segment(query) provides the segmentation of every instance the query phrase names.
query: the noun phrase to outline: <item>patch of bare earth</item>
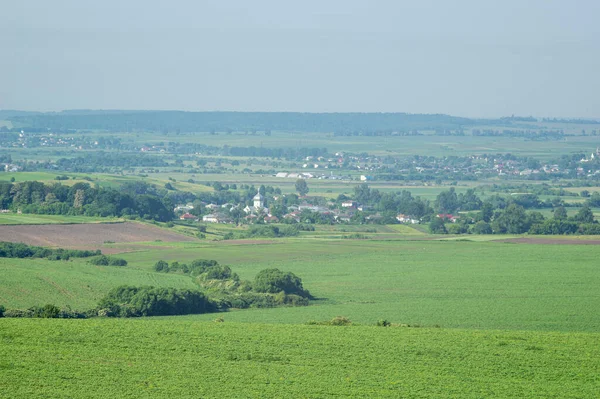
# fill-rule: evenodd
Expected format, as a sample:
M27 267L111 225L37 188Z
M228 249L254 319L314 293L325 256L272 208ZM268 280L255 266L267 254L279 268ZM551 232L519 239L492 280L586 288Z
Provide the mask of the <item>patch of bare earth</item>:
M170 242L197 241L193 238L153 226L131 222L124 223L55 225L16 225L0 226L0 241L21 242L29 245L79 249L102 249L105 253L127 251L126 248L114 248L114 252L102 245L108 242L120 243L158 241Z
M523 237L521 238L517 238L501 240L497 240L500 242L516 243L533 244L539 244L562 245L600 245L600 240L588 240L584 239L580 240L576 239L545 238L533 238Z

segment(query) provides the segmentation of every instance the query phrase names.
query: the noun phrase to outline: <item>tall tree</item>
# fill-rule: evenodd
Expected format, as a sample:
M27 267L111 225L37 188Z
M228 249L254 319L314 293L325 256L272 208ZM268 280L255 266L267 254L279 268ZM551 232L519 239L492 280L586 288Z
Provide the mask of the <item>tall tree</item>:
M305 196L309 191L308 185L305 179L298 179L295 184L295 188L297 192L298 192L300 196Z

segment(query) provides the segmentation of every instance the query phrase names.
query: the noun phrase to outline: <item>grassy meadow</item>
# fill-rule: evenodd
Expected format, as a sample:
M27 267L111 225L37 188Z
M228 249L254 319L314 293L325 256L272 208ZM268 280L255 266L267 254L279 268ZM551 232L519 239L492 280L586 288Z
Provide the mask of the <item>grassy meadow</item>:
M356 240L323 238L319 236L270 240L169 243L138 243L135 251L118 255L130 263L124 268L90 266L84 260L64 261L3 259L0 265L0 272L5 282L0 289L0 303L10 308L52 303L83 309L93 306L102 295L112 287L123 284L193 287L192 278L177 274L162 274L152 271L156 260L189 262L195 259L214 259L229 266L244 279L252 279L260 270L273 267L293 272L302 278L305 286L318 300L308 307L242 310L221 314L227 321L298 324L313 320L327 320L340 315L359 323L370 324L381 318L398 323L459 328L556 331L598 331L600 327L600 300L596 294L600 278L597 262L600 251L596 245L515 244L489 241L431 240L417 232L402 239ZM212 320L216 315L189 316L195 320Z
M91 223L106 223L122 221L124 219L116 218L90 217L86 216L49 215L35 214L28 214L7 213L3 214L0 214L0 225L27 225L32 224L36 225L49 224L68 224Z
M343 327L329 326L219 323L171 317L148 319L96 319L86 320L0 319L0 343L4 351L0 361L0 396L15 398L64 398L68 397L109 398L145 397L160 398L327 398L331 397L374 398L480 398L485 397L596 398L600 387L598 333L476 331L472 330L357 326Z

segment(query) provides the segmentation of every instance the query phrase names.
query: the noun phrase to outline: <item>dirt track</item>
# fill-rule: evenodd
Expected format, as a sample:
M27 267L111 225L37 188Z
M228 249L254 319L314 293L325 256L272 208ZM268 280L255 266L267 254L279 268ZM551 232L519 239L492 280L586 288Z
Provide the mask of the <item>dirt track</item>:
M117 243L155 241L159 240L167 242L180 241L195 241L193 238L153 226L137 223L127 222L125 223L99 224L45 225L16 225L0 226L0 241L21 242L31 245L67 248L82 248L93 249L102 247L104 243L109 241Z

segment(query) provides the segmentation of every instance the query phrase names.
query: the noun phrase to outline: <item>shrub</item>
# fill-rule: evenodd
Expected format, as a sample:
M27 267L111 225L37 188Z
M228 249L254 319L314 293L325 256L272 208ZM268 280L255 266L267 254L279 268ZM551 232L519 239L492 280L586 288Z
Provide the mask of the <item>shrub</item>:
M291 272L283 272L278 269L274 268L272 269L265 269L259 272L255 278L253 286L254 290L258 292L269 293L274 293L283 292L286 294L292 294L307 298L312 298L309 292L303 288L301 279Z
M39 318L57 318L60 312L60 308L52 304L48 304L42 307L33 307L28 310L32 313L30 317Z
M109 257L105 255L101 255L101 256L96 257L89 260L89 263L93 265L100 266L126 266L128 261L124 260L126 259Z
M215 303L209 300L204 294L199 291L183 289L146 287L121 286L110 291L99 303L98 308L107 316L131 317L146 316L196 314L212 312L217 310Z
M385 319L381 319L377 321L376 326L381 327L387 327L391 326L391 323L387 320Z
M348 326L352 324L351 320L346 317L342 316L336 316L338 317L334 317L329 323L333 326Z
M155 263L154 268L155 271L160 272L169 272L169 264L163 260L159 260L159 261Z
M112 266L127 266L127 264L128 264L126 260L121 258L111 258L113 257L109 258L109 265Z
M4 313L6 310L6 308L4 306L0 305L0 318L3 317L4 317Z
M23 318L32 317L33 312L29 310L11 309L9 309L4 312L4 317L9 318Z

